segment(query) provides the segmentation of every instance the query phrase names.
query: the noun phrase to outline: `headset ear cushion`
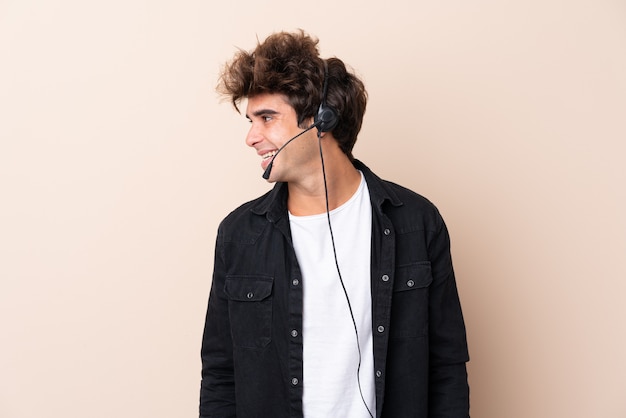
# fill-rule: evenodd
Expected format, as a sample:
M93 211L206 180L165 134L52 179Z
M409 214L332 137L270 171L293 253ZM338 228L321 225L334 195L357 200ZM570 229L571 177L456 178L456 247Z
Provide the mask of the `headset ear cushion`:
M334 109L323 104L319 108L317 114L314 119L314 123L319 123L317 127L319 132L328 132L332 130L337 124L339 120L338 116Z

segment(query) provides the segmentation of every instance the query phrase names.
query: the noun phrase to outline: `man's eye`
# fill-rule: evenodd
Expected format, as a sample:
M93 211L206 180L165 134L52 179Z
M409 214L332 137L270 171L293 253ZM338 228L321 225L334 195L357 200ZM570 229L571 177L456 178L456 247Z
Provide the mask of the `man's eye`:
M270 121L271 119L272 121L272 117L270 116L263 116L263 120L266 122Z

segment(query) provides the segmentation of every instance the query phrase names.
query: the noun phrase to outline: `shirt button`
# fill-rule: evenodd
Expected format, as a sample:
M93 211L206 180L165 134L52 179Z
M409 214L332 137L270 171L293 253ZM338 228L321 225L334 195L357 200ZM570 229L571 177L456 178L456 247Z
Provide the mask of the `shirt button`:
M384 275L381 277L382 281L387 282L389 280L389 276L385 274L386 275Z
M293 386L294 386L298 385L299 381L298 379L294 377L295 378L292 378L291 382Z
M376 373L376 377L380 378L382 376L382 372L379 370L377 370Z
M380 333L383 333L385 329L384 326L380 325L377 327L377 331Z
M408 280L407 282L407 286L409 287L413 287L415 283L414 282L413 280Z
M252 292L248 292L250 293L247 293L247 297L248 299L252 299L254 295Z
M294 329L294 330L291 331L291 336L293 337L297 337L298 335L298 331Z
M294 286L298 286L299 284L299 280L297 279L293 279L292 281L292 285Z
M388 235L386 236L390 235L391 232L390 229L384 229L384 235Z

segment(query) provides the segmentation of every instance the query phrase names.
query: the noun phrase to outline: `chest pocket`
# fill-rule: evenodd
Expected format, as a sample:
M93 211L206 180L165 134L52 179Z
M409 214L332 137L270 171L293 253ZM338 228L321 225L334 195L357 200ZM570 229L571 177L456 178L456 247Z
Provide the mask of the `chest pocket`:
M432 282L431 266L429 262L421 262L401 266L396 269L396 274L394 282L392 301L391 322L390 337L395 339L412 338L422 337L428 334L428 318L429 286Z
M233 344L238 347L247 348L262 348L268 345L271 340L272 300L273 277L257 276L227 276L224 291L229 300L229 314Z

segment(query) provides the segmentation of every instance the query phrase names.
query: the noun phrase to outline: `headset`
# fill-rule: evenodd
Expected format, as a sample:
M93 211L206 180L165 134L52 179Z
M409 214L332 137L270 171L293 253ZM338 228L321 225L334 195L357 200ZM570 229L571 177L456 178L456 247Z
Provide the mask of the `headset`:
M335 128L339 121L338 113L331 107L327 105L328 79L329 78L328 71L328 65L326 60L324 60L324 74L323 91L322 100L317 113L314 117L314 124L318 130L318 134L324 132L328 132Z

